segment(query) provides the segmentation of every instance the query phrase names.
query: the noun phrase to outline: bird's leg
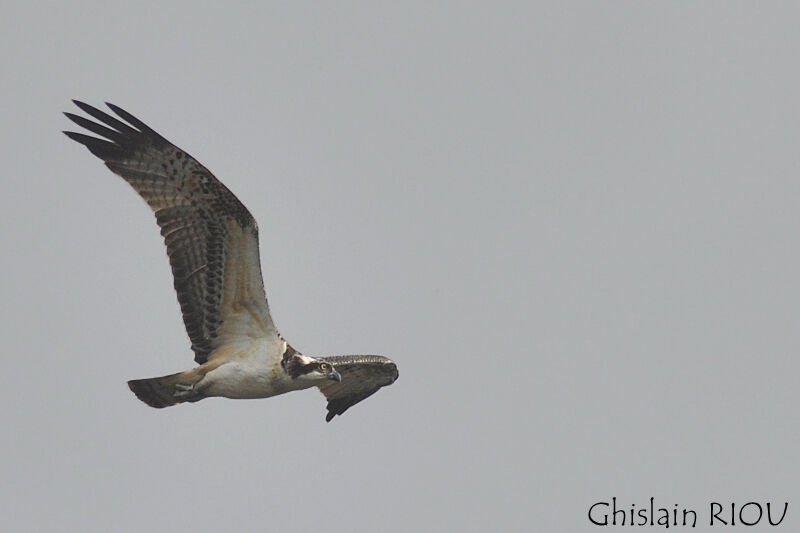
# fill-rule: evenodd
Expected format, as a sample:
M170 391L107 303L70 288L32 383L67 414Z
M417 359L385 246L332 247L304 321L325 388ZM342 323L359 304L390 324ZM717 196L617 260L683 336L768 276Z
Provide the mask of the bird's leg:
M190 396L194 396L194 384L186 385L179 383L175 383L175 391L173 395L174 397L184 399Z

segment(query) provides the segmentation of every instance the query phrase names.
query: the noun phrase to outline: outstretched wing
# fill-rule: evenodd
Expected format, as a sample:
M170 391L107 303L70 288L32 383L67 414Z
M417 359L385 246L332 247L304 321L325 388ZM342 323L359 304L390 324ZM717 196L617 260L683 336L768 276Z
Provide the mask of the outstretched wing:
M110 109L125 122L82 102L74 101L77 106L103 124L69 113L64 113L74 123L104 138L64 131L70 138L84 145L113 171L127 181L153 210L166 245L183 318L197 363L202 364L216 347L243 337L277 335L270 315L263 284L259 258L257 225L244 205L200 163L130 114L116 106L107 104Z
M324 356L323 361L331 363L341 376L341 383L331 380L317 386L328 400L326 421L329 422L336 415L341 415L350 407L367 398L383 387L392 384L398 377L398 371L394 362L385 357L373 355Z

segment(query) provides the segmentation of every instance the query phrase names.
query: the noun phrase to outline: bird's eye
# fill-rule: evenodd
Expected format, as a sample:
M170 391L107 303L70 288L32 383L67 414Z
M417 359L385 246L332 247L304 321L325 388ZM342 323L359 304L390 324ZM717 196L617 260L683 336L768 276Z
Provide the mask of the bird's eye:
M327 364L323 363L320 364L320 369L322 370L326 370L327 368Z

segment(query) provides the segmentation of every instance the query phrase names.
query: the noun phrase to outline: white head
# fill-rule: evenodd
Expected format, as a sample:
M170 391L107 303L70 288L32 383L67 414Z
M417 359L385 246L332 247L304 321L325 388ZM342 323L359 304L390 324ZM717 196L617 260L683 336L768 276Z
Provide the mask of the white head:
M294 353L288 360L284 362L284 367L292 379L301 381L317 383L329 380L341 382L341 376L332 364L322 359L311 357L298 353Z

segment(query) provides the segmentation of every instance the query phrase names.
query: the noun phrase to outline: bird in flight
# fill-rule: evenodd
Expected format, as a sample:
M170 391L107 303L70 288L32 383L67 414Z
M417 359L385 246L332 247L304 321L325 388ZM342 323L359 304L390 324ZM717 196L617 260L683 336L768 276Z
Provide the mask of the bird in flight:
M316 386L328 399L326 422L395 381L399 375L395 362L378 355L310 356L300 353L285 341L274 325L267 302L260 265L257 224L250 213L231 191L200 163L125 110L107 103L118 118L82 102L72 101L82 110L98 122L67 112L66 117L99 137L68 131L63 132L103 161L108 168L128 182L152 209L166 246L183 319L198 366L186 371L160 377L128 381L129 388L144 403L157 408L214 397L243 399L268 397Z

